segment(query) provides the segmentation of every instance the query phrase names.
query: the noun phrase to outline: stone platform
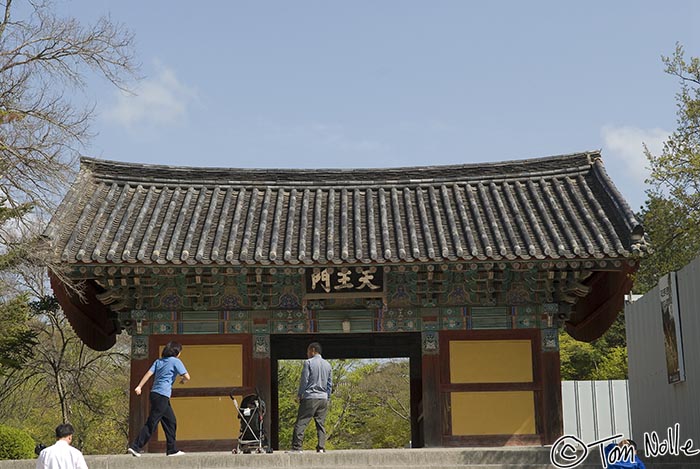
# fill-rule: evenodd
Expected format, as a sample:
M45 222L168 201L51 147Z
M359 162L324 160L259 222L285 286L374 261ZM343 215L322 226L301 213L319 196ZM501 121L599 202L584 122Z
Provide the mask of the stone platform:
M320 454L311 451L298 454L275 452L271 454L232 454L227 452L191 453L176 457L167 457L162 454L144 454L140 459L127 455L111 455L85 456L90 469L154 469L166 467L170 469L202 469L247 468L267 469L280 468L346 469L369 468L394 469L504 469L508 468L531 469L554 468L549 459L550 450L546 447L507 447L503 448L442 448L408 449L341 450ZM700 469L700 456L691 458L683 457L667 457L644 461L648 469ZM0 461L0 469L35 469L36 460ZM583 469L598 469L602 467L597 453L592 453L584 463L575 467Z

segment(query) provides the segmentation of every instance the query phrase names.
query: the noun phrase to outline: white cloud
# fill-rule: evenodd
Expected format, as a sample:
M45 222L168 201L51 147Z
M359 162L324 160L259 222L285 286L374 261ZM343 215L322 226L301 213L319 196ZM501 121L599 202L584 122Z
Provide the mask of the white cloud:
M604 126L601 132L606 151L605 154L609 157L617 159L624 169L630 172L632 177L642 183L649 173L648 162L644 153L644 144L655 155L660 153L664 142L668 139L670 132L660 128L648 129L642 129L631 126Z
M644 144L654 156L659 154L663 147L663 143L668 139L670 132L660 128L646 129L630 126L606 126L601 129L601 136L604 143L604 149L603 153L606 169L627 200L631 207L637 208L642 206L645 199L646 179L649 175L648 162L644 153Z
M177 125L186 121L188 111L191 104L198 100L197 90L180 82L173 70L157 62L156 64L157 74L151 78L143 79L131 94L119 93L117 100L113 107L105 111L105 118L124 126L129 130Z

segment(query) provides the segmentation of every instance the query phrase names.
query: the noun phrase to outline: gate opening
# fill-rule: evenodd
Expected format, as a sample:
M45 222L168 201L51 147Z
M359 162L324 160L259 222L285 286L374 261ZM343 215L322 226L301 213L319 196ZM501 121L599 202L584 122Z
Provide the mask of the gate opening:
M271 392L269 409L271 429L270 440L274 449L287 449L291 443L291 434L297 411L296 395L302 360L306 359L306 349L309 343L316 341L322 344L324 358L330 362L334 372L334 392L326 423L326 432L330 438L328 445L338 448L407 447L424 447L421 414L422 404L422 373L420 333L372 334L353 334L280 335L271 337ZM378 429L383 425L402 425L405 431L392 429L389 436L367 433L365 422ZM314 421L308 426L305 440L316 441ZM345 431L339 426L344 424L349 424Z

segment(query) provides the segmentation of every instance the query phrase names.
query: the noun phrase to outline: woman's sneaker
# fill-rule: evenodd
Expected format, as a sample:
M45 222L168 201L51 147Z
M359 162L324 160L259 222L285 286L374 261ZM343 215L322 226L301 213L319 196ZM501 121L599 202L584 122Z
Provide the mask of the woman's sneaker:
M136 450L130 447L128 447L127 452L133 456L136 457L141 457L141 454Z
M177 451L176 453L168 454L166 455L169 456L180 456L185 455L185 452L181 451Z

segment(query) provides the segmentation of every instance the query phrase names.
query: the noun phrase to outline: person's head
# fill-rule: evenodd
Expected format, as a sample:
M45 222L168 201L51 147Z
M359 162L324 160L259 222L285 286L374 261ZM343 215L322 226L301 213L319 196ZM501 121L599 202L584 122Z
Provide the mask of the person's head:
M635 455L637 452L637 445L635 441L631 439L624 439L617 445L621 447L627 445L631 446L633 449Z
M174 357L178 357L182 350L182 345L174 341L172 341L167 343L162 352L162 358Z
M69 443L73 442L72 441L72 437L74 432L74 429L72 425L68 423L64 423L57 426L55 432L57 440L65 440Z
M307 356L310 358L318 354L320 355L322 352L320 343L316 342L310 343L307 349Z

